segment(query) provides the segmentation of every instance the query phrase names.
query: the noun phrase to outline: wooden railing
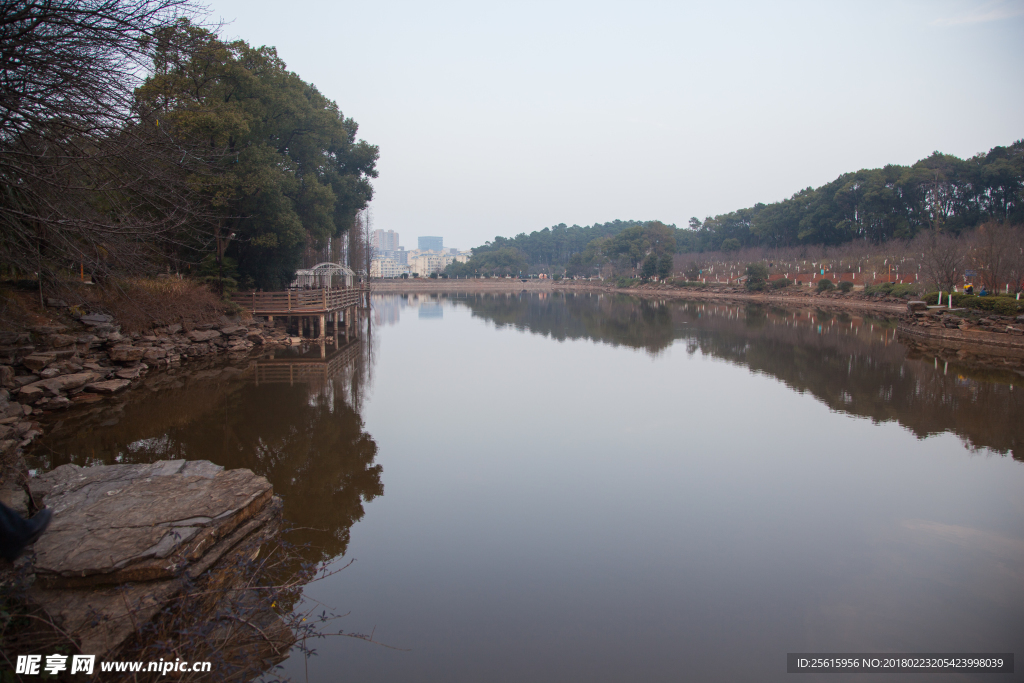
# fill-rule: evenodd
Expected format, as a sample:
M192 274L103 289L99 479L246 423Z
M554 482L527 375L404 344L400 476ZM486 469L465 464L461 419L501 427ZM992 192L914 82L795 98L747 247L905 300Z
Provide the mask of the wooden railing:
M343 289L290 290L279 292L236 292L231 295L231 301L256 313L287 313L306 314L323 311L327 311L359 305L361 298L366 294L367 288L348 288Z

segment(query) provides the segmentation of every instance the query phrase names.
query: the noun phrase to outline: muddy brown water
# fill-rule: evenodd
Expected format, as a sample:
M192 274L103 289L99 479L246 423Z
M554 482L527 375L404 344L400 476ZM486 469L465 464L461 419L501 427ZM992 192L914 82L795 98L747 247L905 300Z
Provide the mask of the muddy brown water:
M153 375L119 402L64 416L32 451L36 467L196 457L265 474L285 501L285 516L302 527L310 558L353 566L305 589L306 605L348 614L337 627L368 634L399 651L341 637L316 642L309 680L408 681L572 681L785 680L787 652L1012 652L1024 642L1024 398L1017 373L972 370L910 353L895 340L895 321L829 311L633 298L603 293L524 293L375 296L370 331L354 344L278 352L278 357ZM293 654L284 672L303 681L307 664ZM944 674L928 680L974 680L968 674Z

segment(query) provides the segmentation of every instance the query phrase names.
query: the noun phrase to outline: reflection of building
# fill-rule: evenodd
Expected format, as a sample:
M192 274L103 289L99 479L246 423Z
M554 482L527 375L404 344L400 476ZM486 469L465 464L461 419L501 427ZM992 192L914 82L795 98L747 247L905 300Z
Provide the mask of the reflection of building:
M422 236L418 238L418 249L422 251L432 251L439 252L443 251L443 237L435 236Z
M419 318L443 318L443 308L442 303L435 301L421 303L419 307Z
M399 323L400 313L400 309L404 307L405 301L402 297L394 296L375 296L372 300L372 309L373 321L375 325L389 325Z

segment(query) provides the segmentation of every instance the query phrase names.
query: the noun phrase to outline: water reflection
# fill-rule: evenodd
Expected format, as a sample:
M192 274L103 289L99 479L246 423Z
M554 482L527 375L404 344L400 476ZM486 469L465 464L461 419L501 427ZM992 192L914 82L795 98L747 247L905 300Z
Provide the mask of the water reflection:
M152 375L114 404L103 404L54 424L34 450L39 466L48 469L68 462L80 465L149 462L162 459L205 459L228 468L247 468L268 478L284 501L284 518L299 528L290 540L311 545L306 559L323 560L346 552L350 527L364 515L363 504L383 494L380 465L375 463L377 445L365 429L359 412L370 380L372 343L359 340L335 347L332 343L279 349L266 356L229 365L215 364L197 370L196 365Z
M946 431L957 434L970 448L986 448L1024 460L1018 416L1024 413L1024 392L1013 389L1020 376L1008 371L984 371L917 356L895 341L895 320L821 309L791 310L759 304L742 305L674 300L641 300L624 295L556 293L488 294L461 294L443 298L500 327L510 327L559 340L580 339L639 349L656 356L678 341L685 344L687 352L718 358L779 379L794 390L811 394L835 410L868 418L876 422L896 421L921 438ZM376 305L391 308L397 321L402 297L378 297Z

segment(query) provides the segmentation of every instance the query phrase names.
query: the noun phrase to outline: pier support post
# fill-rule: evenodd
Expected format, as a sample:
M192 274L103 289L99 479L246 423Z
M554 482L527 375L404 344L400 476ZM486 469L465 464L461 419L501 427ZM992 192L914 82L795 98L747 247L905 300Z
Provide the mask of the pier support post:
M325 322L326 316L322 314L319 317L319 328L318 333L319 331L318 337L322 339L326 336L325 331Z

